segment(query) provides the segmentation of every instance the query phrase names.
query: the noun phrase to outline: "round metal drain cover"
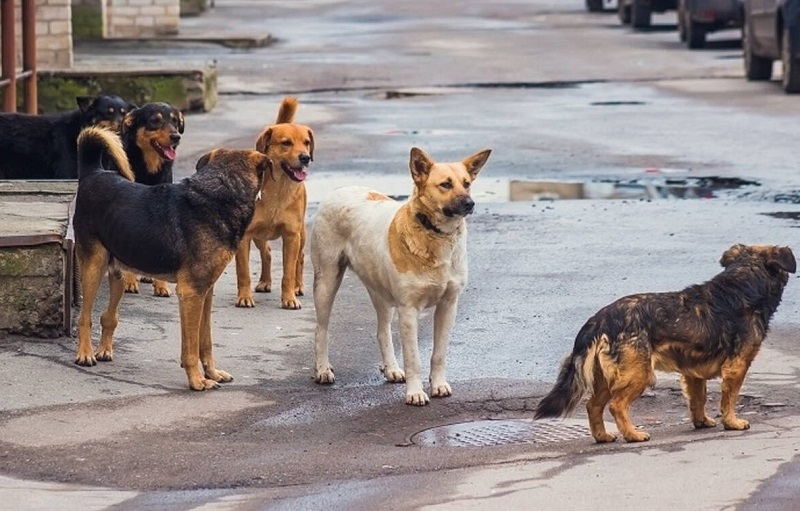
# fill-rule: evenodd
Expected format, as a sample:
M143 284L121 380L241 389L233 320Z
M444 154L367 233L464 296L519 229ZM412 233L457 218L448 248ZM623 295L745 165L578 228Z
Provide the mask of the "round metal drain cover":
M424 430L413 435L410 439L414 444L425 447L477 447L519 444L541 444L561 442L591 437L586 420L547 420L513 419L511 420L485 420L441 426Z

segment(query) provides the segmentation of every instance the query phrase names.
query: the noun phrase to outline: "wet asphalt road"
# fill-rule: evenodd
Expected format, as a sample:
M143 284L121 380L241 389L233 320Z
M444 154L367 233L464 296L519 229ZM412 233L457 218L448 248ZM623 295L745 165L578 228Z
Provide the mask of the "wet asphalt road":
M470 220L470 283L464 293L448 359L455 395L420 409L404 406L402 386L382 384L371 305L355 276L346 279L338 298L332 330L337 385L322 388L312 383L310 343L314 325L310 295L301 311L278 310L275 296L259 296L256 310L236 309L232 266L217 285L214 314L215 352L220 366L233 373L237 380L217 393L189 394L177 362L176 303L142 295L124 299L116 361L89 369L72 366L73 341L12 340L2 346L8 383L1 402L3 474L26 480L15 502L23 503L31 481L75 483L80 489L44 485L66 507L130 509L257 508L417 509L427 505L470 507L462 487L472 470L522 460L565 460L546 474L555 489L562 474L568 487L594 488L584 480L569 481L569 473L606 452L635 453L622 444L602 450L585 438L557 444L437 449L417 448L413 435L427 429L478 419L525 419L549 386L577 328L596 308L625 293L675 289L713 276L720 252L734 241L796 243L796 221L765 215L799 210L771 199L800 190L795 151L800 101L782 94L777 83L746 83L735 31L713 34L707 51L690 52L678 44L673 12L655 17L656 29L639 34L620 27L614 15L587 15L581 1L420 2L340 1L274 2L218 0L214 12L182 22L187 33L273 35L277 41L267 48L243 51L202 44L139 48L112 46L83 48L79 63L112 59L217 61L221 102L211 113L189 116L178 159L178 176L189 175L198 156L215 146L250 147L262 126L272 120L284 93L300 97L299 121L314 127L317 145L309 186L311 219L318 199L344 179L355 179L395 195L408 193L407 150L417 144L438 160L456 160L488 146L495 150L478 183L479 208ZM762 423L755 438L792 431L800 352L794 347L800 296L790 283L768 346L759 358L743 395L746 411ZM653 183L702 175L748 179L760 185L720 192L717 200L507 202L509 181L543 179ZM700 440L687 426L678 384L669 376L635 408L639 423L653 430L652 452L674 452ZM748 495L798 451L761 449L767 458L737 470L741 483L709 476L710 486L730 484L726 496L699 490L698 508L715 509L730 501L746 507ZM776 495L793 495L792 468L769 481L754 500L774 486ZM663 503L680 508L689 505L657 480L650 490L663 486ZM430 350L430 316L421 320L423 362ZM710 431L703 440L748 439L745 434ZM486 507L530 508L484 497ZM563 495L552 507L577 505ZM637 508L636 499L618 508Z

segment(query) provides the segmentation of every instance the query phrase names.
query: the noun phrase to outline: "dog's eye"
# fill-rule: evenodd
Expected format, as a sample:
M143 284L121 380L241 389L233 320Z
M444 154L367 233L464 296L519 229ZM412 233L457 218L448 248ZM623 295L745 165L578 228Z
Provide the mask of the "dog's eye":
M293 144L291 140L285 140L281 142L281 145L285 147L291 147Z
M471 184L469 181L464 181L463 185L465 189L469 189Z
M453 188L453 185L451 181L445 181L439 185L442 189L449 190Z

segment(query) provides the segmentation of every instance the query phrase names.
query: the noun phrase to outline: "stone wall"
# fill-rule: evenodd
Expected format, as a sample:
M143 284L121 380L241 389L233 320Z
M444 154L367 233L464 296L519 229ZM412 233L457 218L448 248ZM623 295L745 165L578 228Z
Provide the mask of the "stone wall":
M135 38L177 34L179 28L180 0L107 0L106 17L106 36L110 38Z
M72 66L73 62L72 29L71 22L71 0L36 0L36 24L37 68L68 68ZM22 59L21 1L15 0L16 36L16 46L18 67L21 67Z

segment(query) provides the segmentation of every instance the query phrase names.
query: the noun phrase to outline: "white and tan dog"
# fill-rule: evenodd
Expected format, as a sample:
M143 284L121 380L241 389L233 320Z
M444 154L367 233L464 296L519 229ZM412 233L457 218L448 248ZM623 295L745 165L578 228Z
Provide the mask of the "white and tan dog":
M436 163L420 149L412 148L410 154L410 172L415 185L412 195L406 203L399 203L382 194L363 187L342 187L320 205L310 236L311 259L314 269L314 298L317 320L315 339L315 381L324 384L333 383L335 378L328 356L328 328L332 305L347 267L353 269L367 289L377 314L377 335L382 356L381 370L388 382L406 382L406 403L421 406L430 402L422 384L418 340L418 320L421 309L435 307L433 349L430 374L431 397L451 396L451 388L446 380L445 361L449 338L455 319L459 295L467 280L466 225L465 217L473 212L474 202L470 195L470 186L490 156L491 150L481 151L459 162ZM399 316L399 327L405 372L400 368L395 356L390 324L396 308Z

